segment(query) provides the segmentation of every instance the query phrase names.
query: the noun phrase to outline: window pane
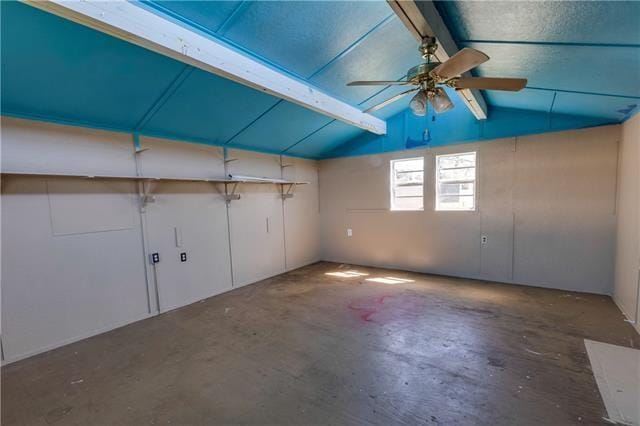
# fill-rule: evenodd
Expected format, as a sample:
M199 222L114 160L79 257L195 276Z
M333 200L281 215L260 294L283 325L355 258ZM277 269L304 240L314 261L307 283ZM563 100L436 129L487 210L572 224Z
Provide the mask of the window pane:
M476 152L472 153L467 153L439 156L437 157L436 188L436 210L475 210L475 186L476 172L475 168L476 160Z
M467 153L465 154L460 154L440 156L438 158L438 165L439 169L446 168L471 167L475 166L476 157L475 153Z
M407 172L395 173L395 185L418 184L422 184L423 180L423 172L421 171L419 172Z
M423 193L423 185L414 185L412 186L404 186L396 187L395 192L395 197L405 197L409 196L418 197L422 197Z
M415 170L422 171L423 169L423 160L421 157L420 159L402 160L396 160L393 162L394 166L394 169L396 172L401 171L417 171Z
M439 189L438 193L440 196L451 195L467 195L474 196L474 183L468 182L470 183L453 183L455 184L447 183L439 183Z
M391 209L396 210L423 210L423 191L424 169L424 158L415 158L403 160L392 160L390 164L391 168L391 186L390 190L391 198Z
M461 168L457 169L439 170L439 180L443 182L448 181L475 180L475 168Z

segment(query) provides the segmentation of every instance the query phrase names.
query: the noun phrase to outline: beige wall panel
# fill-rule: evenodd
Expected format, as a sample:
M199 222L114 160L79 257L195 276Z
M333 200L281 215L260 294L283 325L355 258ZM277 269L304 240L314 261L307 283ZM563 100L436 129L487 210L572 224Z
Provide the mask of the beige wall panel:
M638 301L639 294L640 238L640 115L637 115L622 125L622 132L620 144L618 169L617 230L614 299L629 320L636 320L636 326L640 331L640 305Z
M110 132L3 117L1 133L2 141L2 172L13 171L39 173L61 173L87 175L135 175L134 149L132 135Z
M159 183L155 191L155 201L146 207L146 220L149 245L148 253L158 252L160 256L160 263L155 265L155 276L158 286L158 295L160 311L167 311L232 289L226 206L222 196L213 192L210 184L202 182L163 182ZM187 262L181 262L180 253L187 253Z
M286 269L291 270L315 262L319 260L319 204L318 181L318 167L316 161L307 160L296 158L283 158L283 163L287 165L283 170L283 178L294 181L309 182L309 184L297 186L294 190L294 197L284 200L284 224L286 255Z
M276 155L263 154L244 150L228 149L228 158L234 160L228 163L228 173L235 175L244 175L257 177L276 178L281 178L282 174L280 161L280 157Z
M219 147L190 143L180 143L154 138L140 137L141 148L145 150L138 154L141 175L145 176L201 178L220 178L224 177L223 149Z
M280 157L230 149L229 172L236 174L279 178L283 176L312 182L298 188L294 198L287 200L287 216L283 218L283 204L279 185L240 185L242 199L231 203L228 210L221 193L223 185L200 182L161 181L153 183L151 194L156 198L141 209L137 183L132 180L3 176L2 182L2 342L6 360L11 361L68 343L157 313L156 294L160 300L160 311L166 311L230 289L233 265L237 285L244 285L285 271L285 225L290 228L288 240L289 269L318 260L318 191L317 162L291 159L295 167L280 169ZM2 171L91 175L133 176L137 173L132 135L61 126L24 120L2 119ZM140 137L142 148L151 148L137 155L137 166L145 175L157 177L220 177L225 174L222 148L195 144ZM152 267L147 255L154 252L160 253L160 263ZM180 252L187 252L187 262L180 262ZM230 246L234 251L233 263L230 257Z
M230 233L234 286L238 287L285 272L285 267L283 205L279 186L270 184L245 184L240 187L241 199L232 201L229 206ZM281 178L282 172L279 156L261 154L238 150L229 150L228 157L236 160L228 163L228 172L232 174L276 178Z
M612 290L613 269L615 174L619 125L582 130L515 138L387 154L327 160L320 162L321 246L323 259L371 265L380 265L445 274L608 294ZM435 155L470 151L478 152L477 191L477 209L473 212L435 212ZM425 212L389 212L389 160L425 156ZM352 238L345 235L349 228L354 229ZM487 244L481 244L482 235L487 236Z
M597 128L522 137L517 141L514 172L514 209L516 224L514 266L514 281L549 287L608 294L612 288L615 235L615 201L618 125Z
M232 201L229 207L231 246L234 286L239 287L285 272L283 216L282 201L280 196L271 185L244 185L241 200Z
M2 185L2 333L5 359L17 359L65 344L146 317L149 311L141 241L142 237L139 220L128 229L60 235L54 235L50 218L49 198L45 179L36 177L4 177ZM135 209L135 187L131 181L108 182L110 189L107 195L100 193L102 181L96 180L89 183L96 186L94 192L83 194L86 206L102 205L104 198L111 199L118 193L124 202L132 202L131 209ZM86 212L80 203L70 215L84 217L93 213L88 206Z

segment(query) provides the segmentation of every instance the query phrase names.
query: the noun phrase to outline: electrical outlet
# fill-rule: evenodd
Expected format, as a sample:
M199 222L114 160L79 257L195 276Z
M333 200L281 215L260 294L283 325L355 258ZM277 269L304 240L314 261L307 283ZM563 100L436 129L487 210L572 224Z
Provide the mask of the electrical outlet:
M180 252L180 258L181 262L186 262L187 260L187 254L186 252L182 252L181 254Z
M487 244L488 240L487 236L483 235L482 237L481 235L481 244Z
M152 264L156 264L160 262L160 260L159 253L156 252L151 254L151 262Z
M347 237L352 237L353 233L351 228L347 229Z

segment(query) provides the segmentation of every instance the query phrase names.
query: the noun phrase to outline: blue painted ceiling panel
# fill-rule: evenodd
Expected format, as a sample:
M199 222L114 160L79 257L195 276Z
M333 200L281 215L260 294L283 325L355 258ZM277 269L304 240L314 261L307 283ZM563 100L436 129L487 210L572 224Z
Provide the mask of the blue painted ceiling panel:
M170 134L175 136L190 137L208 140L212 143L223 144L267 110L278 102L278 99L272 96L195 68L192 73L141 130L156 134Z
M484 91L487 102L492 106L567 113L588 116L597 116L609 119L621 116L617 112L619 105L640 100L640 2L599 1L557 2L482 2L448 1L435 3L459 47L473 47L487 53L492 59L473 71L475 75L501 77L528 77L528 88L546 90L525 90L518 93ZM616 100L608 96L594 96L595 93L621 96ZM577 92L569 95L563 91Z
M537 87L576 91L585 91L618 95L640 96L640 50L636 48L619 47L564 46L470 43L465 45L485 52L492 59L475 69L479 76L527 77L528 81L527 87Z
M300 141L299 143L286 151L286 154L293 155L308 156L314 158L318 158L342 144L366 132L358 128L351 126L339 121L334 121L313 134Z
M363 2L346 1L340 2L311 1L307 2L295 1L280 2L276 1L253 2L237 18L222 35L226 38L274 62L287 70L303 77L308 78L355 42L392 13L385 1Z
M281 152L309 134L330 122L331 118L289 102L282 100L272 109L261 117L253 124L230 141L228 145L270 151Z
M100 33L21 3L2 1L2 12L1 30L2 112L24 113L117 128L133 128L158 97L183 69L185 65L131 44Z
M490 105L497 106L507 106L511 108L524 109L547 112L551 111L555 95L554 91L528 89L524 89L519 92L495 91L484 91L485 99Z
M626 44L640 44L639 18L640 14L640 2L634 1L552 1L544 2L516 1L504 2L492 1L488 2L476 1L444 1L436 4L448 23L448 27L456 40L482 40L567 43Z
M622 121L627 115L629 111L635 108L634 106L640 104L640 99L627 99L623 98L569 93L558 93L553 108L554 113L570 114L601 117L617 121Z
M221 1L214 1L200 0L196 1L186 0L176 0L146 1L142 2L169 12L186 20L191 21L213 32L220 30L227 20L240 6L244 2L227 0Z
M311 79L313 83L330 93L354 104L360 103L377 92L382 88L373 86L357 87L346 87L347 83L354 80L396 80L402 78L409 68L421 62L416 43L399 19L393 19L372 33L354 49L330 65L321 73Z

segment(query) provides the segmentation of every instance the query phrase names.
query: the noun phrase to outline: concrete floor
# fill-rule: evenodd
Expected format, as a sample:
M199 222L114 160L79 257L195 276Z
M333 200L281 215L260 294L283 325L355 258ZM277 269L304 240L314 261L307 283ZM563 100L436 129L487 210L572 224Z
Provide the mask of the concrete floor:
M606 412L593 377L583 342L583 338L640 348L640 338L608 297L368 268L354 268L370 275L344 278L324 274L349 269L335 264L320 263L273 278L4 367L2 371L2 424L106 425L251 423L256 424L431 424L516 425L602 424ZM394 284L370 282L365 278L390 277L413 280Z

